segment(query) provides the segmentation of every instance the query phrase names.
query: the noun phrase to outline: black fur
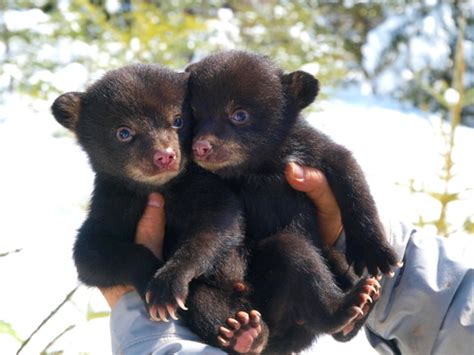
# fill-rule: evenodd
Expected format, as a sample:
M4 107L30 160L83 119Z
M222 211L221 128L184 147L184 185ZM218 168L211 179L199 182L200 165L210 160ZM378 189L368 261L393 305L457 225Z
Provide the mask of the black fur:
M135 65L109 72L84 93L73 92L62 95L53 103L52 111L58 122L76 133L79 142L88 155L96 174L95 185L88 217L80 229L74 248L74 258L80 280L87 285L105 288L122 284L132 284L144 300L147 291L151 295L149 305L176 304L175 297L185 298L190 311L180 313L194 331L207 342L217 346L218 327L225 324L226 319L241 310L251 311L246 295L234 292L234 283L243 281L246 273L246 254L243 244L243 223L241 202L219 178L188 162L191 145L191 120L186 98L188 74L173 72L157 66ZM166 216L165 263L159 261L146 247L134 243L136 228L147 202L147 195L153 191L162 192L166 202ZM164 170L153 162L159 149L172 149L177 155L173 171ZM134 135L131 141L119 141L116 130L125 125ZM182 128L173 127L178 116L185 122ZM263 331L259 341L266 341Z
M191 104L196 122L194 132L194 157L200 166L226 178L233 190L240 196L245 208L246 236L253 245L249 277L256 290L256 302L270 330L269 343L266 352L286 353L299 351L310 345L318 333L335 333L350 318L351 306L363 280L353 286L353 280L348 276L340 285L346 284L344 291L335 281L345 278L342 265L332 262L318 234L315 207L305 194L294 190L287 184L284 174L286 162L293 161L320 169L326 176L339 204L347 239L347 258L359 276L366 267L370 273L377 274L379 270L386 274L396 262L395 255L385 238L375 205L360 167L347 149L331 141L327 136L311 127L299 116L301 110L315 100L320 85L311 75L301 72L285 74L268 58L242 51L231 51L210 56L188 67Z

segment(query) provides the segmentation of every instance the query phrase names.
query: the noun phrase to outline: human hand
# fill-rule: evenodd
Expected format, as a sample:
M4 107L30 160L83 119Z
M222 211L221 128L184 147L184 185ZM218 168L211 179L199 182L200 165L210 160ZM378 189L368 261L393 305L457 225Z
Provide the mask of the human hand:
M342 222L340 210L334 195L328 183L326 178L322 172L316 169L299 165L291 161L287 166L285 172L288 183L295 189L299 191L305 192L315 205L317 209L317 217L322 239L326 245L331 246L335 244L342 230Z
M164 199L162 195L155 193L149 195L148 203L145 209L142 217L138 223L135 238L135 243L143 245L152 251L155 256L159 259L162 259L162 251L164 239L165 225L165 220ZM131 286L127 285L119 285L109 288L104 288L100 289L111 309L113 308L122 296L135 289Z
M151 250L156 257L161 260L163 259L162 250L164 241L166 220L165 219L164 199L162 195L157 193L151 193L149 196L148 203L142 216L138 224L135 239L135 243L144 245L146 247Z
M343 228L340 210L334 195L323 173L316 169L299 165L295 163L289 163L285 171L287 180L291 186L295 189L306 193L313 202L317 209L317 217L322 239L326 245L333 246L336 242ZM362 291L359 295L361 302L358 307L360 313L359 316L349 321L340 329L333 334L336 340L343 341L347 341L355 335L364 322L375 301L380 297L380 286L379 282L381 278L377 276L377 279L371 278L367 282L363 278Z

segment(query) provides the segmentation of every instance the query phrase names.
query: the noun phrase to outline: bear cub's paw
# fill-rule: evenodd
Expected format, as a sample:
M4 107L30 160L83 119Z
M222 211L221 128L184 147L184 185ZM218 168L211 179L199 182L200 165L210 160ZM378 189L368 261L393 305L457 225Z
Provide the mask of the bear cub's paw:
M149 283L146 293L146 302L151 319L155 321L163 321L167 322L169 317L176 320L178 308L183 310L187 310L185 303L189 289L189 283L191 280L183 271L178 268L165 266L164 266L155 274Z

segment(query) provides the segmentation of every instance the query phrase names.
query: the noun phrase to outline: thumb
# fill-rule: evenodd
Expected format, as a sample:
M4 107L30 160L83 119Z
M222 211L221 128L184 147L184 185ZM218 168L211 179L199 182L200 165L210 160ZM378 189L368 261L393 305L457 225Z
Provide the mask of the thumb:
M321 171L314 168L307 167L303 167L291 161L287 166L285 173L289 184L295 189L299 191L306 192L309 198L313 201L319 212L326 214L339 214L339 209L336 200L325 176Z
M152 251L156 257L162 260L162 252L165 230L165 218L164 199L162 195L157 193L151 193L148 198L148 203L138 224L135 237L135 243L143 245Z
M285 172L288 183L296 190L301 191L306 193L308 197L312 200L317 210L317 218L322 238L327 245L331 245L335 243L341 231L342 225L340 210L335 197L324 174L318 169L307 167L303 167L293 162L288 164Z

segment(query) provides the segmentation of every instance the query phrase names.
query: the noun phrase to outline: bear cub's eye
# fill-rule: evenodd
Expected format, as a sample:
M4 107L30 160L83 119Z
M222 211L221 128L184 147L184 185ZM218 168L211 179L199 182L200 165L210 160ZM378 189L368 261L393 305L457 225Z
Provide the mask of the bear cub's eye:
M237 123L242 123L246 121L249 117L249 114L244 110L241 109L237 110L232 114L231 119Z
M178 129L183 127L184 123L183 119L181 117L177 117L176 119L175 117L174 123L173 121L172 127Z
M116 134L117 139L122 142L128 142L132 140L135 133L131 128L123 126L118 128Z

